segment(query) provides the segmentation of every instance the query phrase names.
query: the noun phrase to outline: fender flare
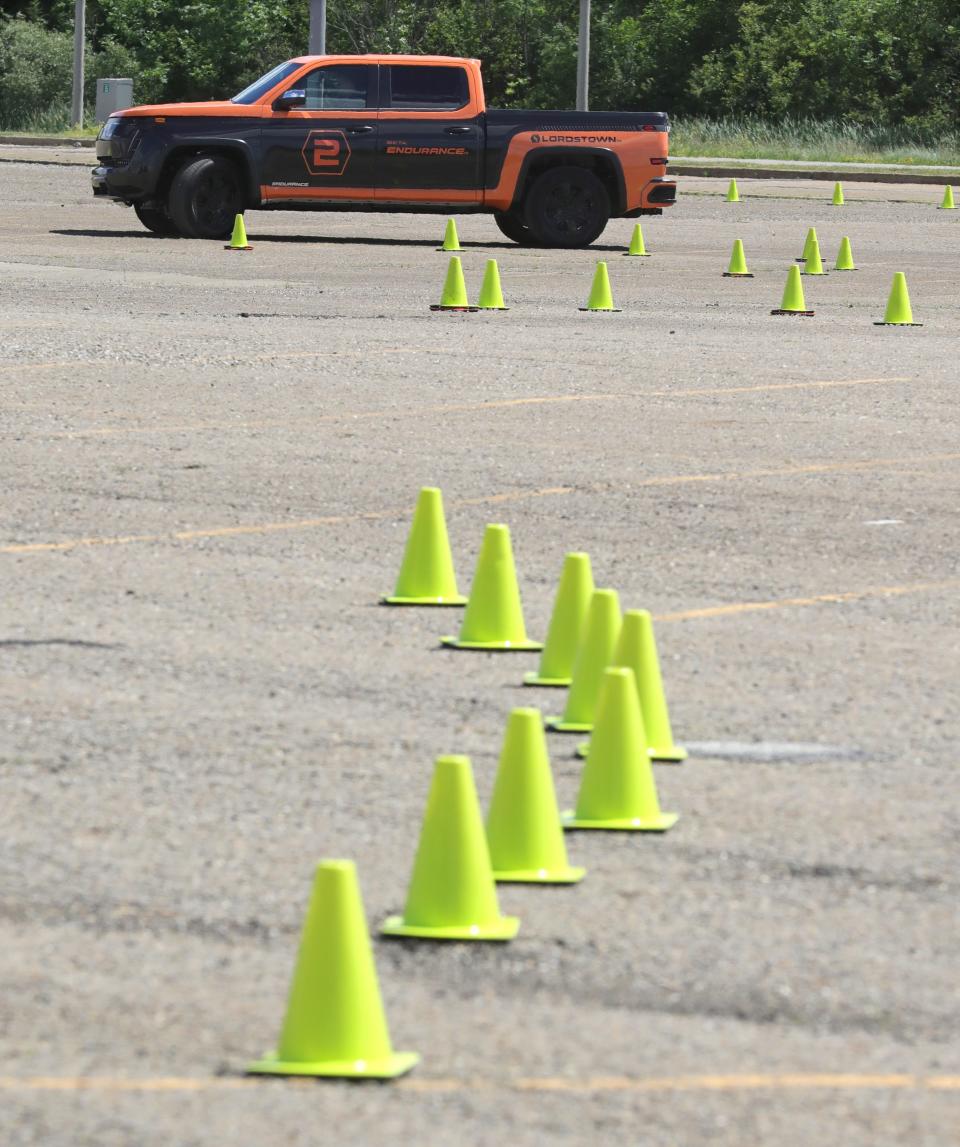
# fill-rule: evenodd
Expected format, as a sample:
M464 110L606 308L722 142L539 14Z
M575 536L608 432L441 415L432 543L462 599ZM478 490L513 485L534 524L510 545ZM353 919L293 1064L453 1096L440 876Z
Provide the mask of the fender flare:
M560 161L550 166L564 166L563 161L587 156L600 159L612 168L617 186L616 201L611 203L611 216L616 217L626 209L626 187L622 165L616 153L608 148L589 146L533 147L524 158L513 192L511 211L520 205L530 177L530 168L544 159L556 159Z

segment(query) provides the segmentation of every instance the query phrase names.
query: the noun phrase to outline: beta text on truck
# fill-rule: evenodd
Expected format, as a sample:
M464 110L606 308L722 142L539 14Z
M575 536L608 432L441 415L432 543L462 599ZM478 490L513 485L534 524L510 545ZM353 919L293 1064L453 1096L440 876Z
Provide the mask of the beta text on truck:
M578 247L593 243L611 218L657 213L675 201L676 184L667 177L669 121L661 112L500 111L486 108L479 61L446 57L369 55L302 57L281 64L230 100L133 107L110 117L97 140L97 165L92 174L94 194L132 206L145 226L158 234L216 240L229 235L235 215L247 209L366 210L389 212L492 213L502 232L515 242L529 246Z

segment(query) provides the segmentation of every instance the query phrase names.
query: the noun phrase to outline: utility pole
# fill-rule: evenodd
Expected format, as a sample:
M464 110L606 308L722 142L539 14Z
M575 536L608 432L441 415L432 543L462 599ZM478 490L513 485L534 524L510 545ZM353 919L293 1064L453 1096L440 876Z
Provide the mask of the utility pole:
M580 0L579 36L577 70L577 98L576 107L578 111L589 111L589 83L591 0Z
M310 55L326 55L326 13L327 5L326 0L310 0L309 51Z
M81 125L83 121L84 101L84 61L85 39L85 14L86 0L75 0L75 16L72 99L71 122L72 126Z

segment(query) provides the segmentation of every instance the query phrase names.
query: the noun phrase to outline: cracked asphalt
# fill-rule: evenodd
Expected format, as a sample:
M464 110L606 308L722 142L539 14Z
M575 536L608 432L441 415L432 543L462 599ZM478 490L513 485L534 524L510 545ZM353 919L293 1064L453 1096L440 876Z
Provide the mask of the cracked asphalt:
M468 285L476 294L487 257L499 260L508 314L431 315L445 272L440 217L249 212L250 253L149 236L129 211L92 201L84 158L0 148L0 483L0 1055L0 1141L7 1147L265 1147L316 1144L586 1144L613 1137L649 1145L950 1145L960 1134L957 870L958 604L957 259L960 213L938 212L939 189L848 184L846 208L831 208L828 184L741 180L742 204L726 205L719 181L684 179L676 209L643 223L650 259L622 259L632 224L615 220L592 251L547 253L512 247L485 217L458 218ZM555 711L559 695L519 686L536 659L440 651L457 611L385 610L418 488L441 485L461 588L467 589L485 522L510 523L530 634L543 636L564 552L589 551L598 583L654 613L675 733L700 748L684 766L657 766L661 803L682 817L664 837L571 836L568 849L588 878L571 889L502 888L501 905L523 923L508 946L374 943L395 1048L420 1051L422 1066L400 1087L241 1081L242 1067L275 1041L316 858L355 858L371 926L402 905L434 757L468 752L486 802L509 709L533 703ZM817 226L827 266L848 234L860 271L804 280L813 320L770 317L809 226ZM906 271L919 329L878 328L893 271ZM596 258L608 258L619 315L581 315ZM561 803L577 792L576 738L549 738ZM753 280L722 278L735 237L743 238Z

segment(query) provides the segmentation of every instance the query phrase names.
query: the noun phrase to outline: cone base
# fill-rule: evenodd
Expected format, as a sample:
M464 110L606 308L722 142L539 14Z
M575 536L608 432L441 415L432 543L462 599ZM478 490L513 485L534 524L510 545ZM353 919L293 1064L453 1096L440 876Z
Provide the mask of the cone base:
M484 311L505 312L511 309L507 307L489 306L481 304L473 309L480 311Z
M579 311L583 313L622 313L622 309L618 308L596 307L579 307Z
M494 880L499 883L521 883L563 885L569 885L577 883L582 880L586 873L585 868L567 866L559 869L520 870L506 871L494 870Z
M240 246L235 246L231 244L224 245L224 249L230 251L248 251L253 249L252 245Z
M788 310L776 309L770 311L771 315L778 315L813 317L815 313L814 311Z
M565 733L590 733L593 729L593 723L579 722L568 722L563 720L562 717L547 717L545 721L546 728L551 731Z
M652 253L648 252L632 252L628 251L623 253L623 257L651 257Z
M908 327L922 327L924 323L904 322L892 322L876 321L872 324L876 326L891 327L903 326Z
M470 312L475 312L479 309L475 306L466 305L462 306L436 305L430 305L430 312L459 312L463 313Z
M955 205L947 207L943 206L944 205L940 205L936 208L939 210L956 210L957 206Z
M835 266L833 270L835 272L850 272L860 270L856 267L839 267Z
M544 644L526 639L522 641L481 642L461 641L458 637L449 636L440 638L441 646L463 650L468 650L502 652L533 652L542 650Z
M411 597L385 596L380 599L380 604L392 606L419 606L452 607L464 606L468 601L467 597L458 595L451 597Z
M524 676L523 683L526 686L555 687L560 688L569 687L572 682L572 677L568 676L564 677L550 677L542 676L537 672L529 672Z
M650 747L649 752L650 759L655 762L664 763L682 763L688 759L688 752L680 746L673 746L669 748L661 748ZM577 746L576 755L584 760L589 755L589 741L586 741Z
M378 1079L391 1079L407 1073L420 1062L420 1055L410 1052L397 1052L383 1059L365 1060L305 1062L299 1061L283 1061L270 1054L246 1067L246 1073L255 1075L302 1076L359 1079L363 1078Z
M491 923L480 925L428 926L420 926L405 924L402 915L388 917L381 926L380 931L382 935L389 937L463 941L478 941L483 940L506 941L516 937L521 922L515 917L502 917Z
M448 247L442 246L435 249L438 252L453 254L457 254L461 253L463 249L459 246L455 247Z
M753 273L745 272L728 272L723 272L723 277L746 278L754 278Z
M680 814L668 813L661 813L658 818L645 820L638 818L615 818L600 820L577 817L572 809L561 813L561 821L564 829L571 830L631 831L648 832L665 832L675 825Z
M824 270L819 272L812 272L803 270L805 271L801 271L801 276L824 277L828 276L828 272Z

